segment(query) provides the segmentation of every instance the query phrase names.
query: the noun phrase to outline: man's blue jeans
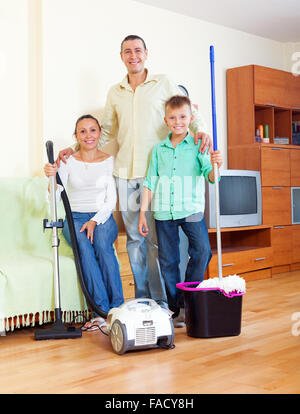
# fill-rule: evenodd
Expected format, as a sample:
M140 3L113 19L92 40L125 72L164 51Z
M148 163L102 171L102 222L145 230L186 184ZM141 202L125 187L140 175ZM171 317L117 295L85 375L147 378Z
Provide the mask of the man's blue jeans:
M80 257L83 270L83 275L89 292L95 302L104 312L108 312L111 308L120 306L124 301L122 285L118 262L115 253L113 245L117 237L118 231L117 225L112 215L104 224L97 225L94 230L93 243L87 238L86 231L80 233L80 230L84 223L90 220L96 213L84 213L72 212L78 244ZM67 221L65 219L63 231L63 234L69 244L71 244Z
M169 309L178 314L179 308L184 307L183 292L176 288L176 283L181 283L179 266L180 262L179 247L179 226L187 236L189 245L188 249L189 259L185 276L185 282L199 282L203 281L205 272L212 256L208 233L205 221L202 214L200 213L182 219L174 220L167 220L163 221L155 220L158 241L159 261L162 274L165 282L168 300Z
M140 235L138 227L140 208L140 204L143 192L143 178L131 180L116 178L116 182L118 190L119 200L119 205L127 235L127 250L135 283L135 298L151 298L164 306L167 302L167 298L164 283L161 274L158 259L158 252L157 239L154 220L151 211L147 216L147 222L149 230L149 234L146 238Z

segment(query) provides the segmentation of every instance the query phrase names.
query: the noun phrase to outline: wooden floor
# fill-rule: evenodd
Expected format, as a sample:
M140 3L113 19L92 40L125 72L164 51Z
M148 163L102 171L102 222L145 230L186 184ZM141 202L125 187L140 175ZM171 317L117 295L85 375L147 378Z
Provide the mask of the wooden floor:
M116 394L204 393L249 394L298 394L300 390L300 271L277 275L271 279L247 282L247 294L243 298L242 331L239 336L233 337L203 339L187 337L185 328L176 329L175 339L176 347L172 350L155 349L129 353L119 356L113 352L108 337L98 332L84 333L81 339L68 340L34 341L34 328L19 329L0 338L0 393L26 393L83 394L87 393Z

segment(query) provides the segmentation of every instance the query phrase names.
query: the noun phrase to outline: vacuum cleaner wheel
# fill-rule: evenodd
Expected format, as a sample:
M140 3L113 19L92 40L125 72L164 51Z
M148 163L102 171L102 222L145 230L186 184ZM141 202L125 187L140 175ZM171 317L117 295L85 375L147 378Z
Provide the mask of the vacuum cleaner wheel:
M110 338L113 349L116 353L120 355L125 353L127 348L128 341L127 340L127 333L125 325L122 324L119 320L115 320L111 328L110 334Z

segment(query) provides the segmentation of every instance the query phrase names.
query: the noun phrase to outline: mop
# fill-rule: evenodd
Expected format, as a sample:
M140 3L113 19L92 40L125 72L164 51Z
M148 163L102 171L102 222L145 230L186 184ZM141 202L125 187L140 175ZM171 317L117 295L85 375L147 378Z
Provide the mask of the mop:
M219 172L217 164L215 162L214 167L216 203L216 224L217 246L218 270L218 277L206 279L197 286L198 290L206 289L218 289L226 296L231 297L244 294L246 290L245 280L237 275L231 275L224 277L222 275L222 260L221 243L220 220L219 191ZM211 82L211 93L212 115L213 139L213 148L215 152L217 149L217 134L216 111L215 88L214 53L214 47L210 45L210 60Z
M217 164L214 163L215 186L216 196L216 225L217 247L218 269L218 277L208 279L201 282L184 282L176 284L177 288L182 290L184 295L184 299L186 330L188 336L199 338L206 338L228 336L235 336L240 334L241 328L242 298L246 290L245 281L240 276L234 275L222 277L222 263L221 244L219 200L219 173ZM210 45L211 79L212 111L214 152L217 149L216 117L215 104L214 62L214 48Z

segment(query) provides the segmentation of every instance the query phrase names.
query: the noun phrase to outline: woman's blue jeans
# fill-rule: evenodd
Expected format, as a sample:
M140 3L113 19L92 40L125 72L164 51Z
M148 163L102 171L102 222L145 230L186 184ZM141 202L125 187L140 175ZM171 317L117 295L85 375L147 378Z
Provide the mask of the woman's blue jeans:
M200 213L182 219L174 220L167 220L163 221L155 220L158 243L158 252L161 271L165 282L168 300L169 309L178 314L179 308L184 307L184 303L182 291L176 288L176 283L180 283L180 270L179 266L180 262L179 245L179 226L187 236L189 245L188 249L189 259L185 276L185 282L199 282L203 281L205 272L212 256L208 233L205 221L202 214ZM195 217L200 217L200 221Z
M115 253L113 245L117 237L118 231L117 225L112 215L104 224L97 225L94 230L93 243L87 238L86 231L80 233L80 228L96 214L94 213L82 213L74 212L72 213L78 244L80 257L83 271L83 275L86 283L87 289L95 302L104 312L108 312L111 308L120 306L124 301L122 285L118 262ZM65 219L63 231L63 234L69 244L71 244L68 225Z

